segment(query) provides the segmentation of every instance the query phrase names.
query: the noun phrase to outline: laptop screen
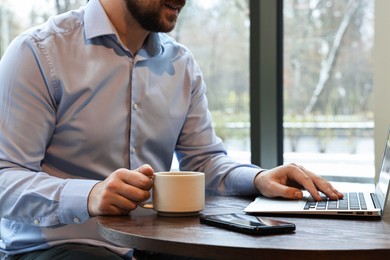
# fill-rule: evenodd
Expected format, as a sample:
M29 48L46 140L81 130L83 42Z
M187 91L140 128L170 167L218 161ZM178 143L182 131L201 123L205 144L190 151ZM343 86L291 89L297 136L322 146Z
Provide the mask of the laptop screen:
M375 193L380 204L380 206L382 210L382 215L383 213L385 204L387 199L389 187L390 175L390 134L389 132L382 161L382 163L378 181L376 186L376 190Z

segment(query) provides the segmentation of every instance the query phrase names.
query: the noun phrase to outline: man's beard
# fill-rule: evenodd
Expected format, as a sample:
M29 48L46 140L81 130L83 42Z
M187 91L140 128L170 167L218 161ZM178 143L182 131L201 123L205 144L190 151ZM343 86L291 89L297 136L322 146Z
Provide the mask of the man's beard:
M167 24L163 22L161 17L160 10L163 6L159 5L154 7L153 9L151 8L146 9L139 6L137 0L125 0L126 4L128 10L131 14L141 26L144 30L155 32L169 32L173 30L175 26L176 22L176 17L172 17L171 23Z

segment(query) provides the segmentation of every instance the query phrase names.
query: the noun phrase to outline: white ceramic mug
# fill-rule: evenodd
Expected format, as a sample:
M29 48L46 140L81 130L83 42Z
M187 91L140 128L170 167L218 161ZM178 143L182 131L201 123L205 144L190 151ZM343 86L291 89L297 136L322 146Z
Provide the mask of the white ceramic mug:
M173 172L156 172L153 181L153 188L152 203L143 203L139 205L145 208L154 209L160 216L186 216L197 215L200 211L204 209L205 203L205 178L204 173L200 172L176 171L178 172L171 171Z

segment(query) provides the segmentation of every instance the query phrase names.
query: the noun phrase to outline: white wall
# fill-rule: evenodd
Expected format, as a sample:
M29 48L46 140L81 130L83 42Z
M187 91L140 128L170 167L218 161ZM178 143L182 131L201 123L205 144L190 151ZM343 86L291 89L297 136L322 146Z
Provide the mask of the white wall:
M375 165L377 174L382 157L385 139L387 136L387 130L390 125L390 26L390 1L386 0L375 0L375 35L374 58L374 109L375 117L374 115L375 128L374 132L375 140Z

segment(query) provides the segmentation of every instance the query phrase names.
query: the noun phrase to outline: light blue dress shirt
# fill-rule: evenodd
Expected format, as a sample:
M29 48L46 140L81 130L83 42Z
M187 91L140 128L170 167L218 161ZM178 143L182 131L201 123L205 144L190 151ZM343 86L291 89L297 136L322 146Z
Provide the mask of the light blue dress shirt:
M131 257L131 249L116 247L103 239L96 232L95 220L89 216L87 208L88 195L93 186L119 167L134 169L147 162L157 171L165 171L170 169L174 152L176 153L181 170L202 171L206 174L206 194L235 195L257 194L253 184L254 177L260 170L258 166L238 164L229 158L221 141L214 133L205 93L206 89L201 72L188 49L176 42L166 34L151 33L144 46L135 56L121 43L117 33L98 0L91 0L86 6L78 10L54 17L39 27L31 29L15 39L0 61L0 251L10 255L41 249L68 242L106 246L119 253Z

